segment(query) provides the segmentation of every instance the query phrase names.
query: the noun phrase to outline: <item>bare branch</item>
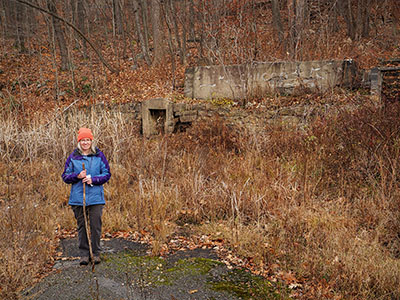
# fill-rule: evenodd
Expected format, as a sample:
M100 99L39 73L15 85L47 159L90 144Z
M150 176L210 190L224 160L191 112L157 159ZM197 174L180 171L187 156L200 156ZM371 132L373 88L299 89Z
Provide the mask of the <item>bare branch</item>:
M69 26L75 30L91 47L95 52L99 58L102 63L113 73L119 74L119 71L108 64L95 45L82 33L78 28L68 21L61 17L49 11L30 2L23 0L13 0L20 3L36 9L53 17L61 21Z

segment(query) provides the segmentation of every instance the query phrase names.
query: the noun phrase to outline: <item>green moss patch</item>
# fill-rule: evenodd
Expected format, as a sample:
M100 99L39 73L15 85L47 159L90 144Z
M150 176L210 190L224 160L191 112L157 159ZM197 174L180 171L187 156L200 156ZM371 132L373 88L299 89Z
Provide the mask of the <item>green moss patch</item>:
M225 273L215 278L213 278L208 282L212 289L216 291L222 291L227 292L241 299L267 300L269 299L273 300L278 299L289 299L287 288L281 288L262 277L254 275L247 271L240 269L235 269Z
M159 257L137 256L130 252L125 252L113 255L106 256L106 261L108 268L114 268L120 273L126 274L127 279L131 277L135 278L135 281L140 281L140 285L144 286L148 286L150 285L155 286L165 284L170 284L170 281L165 271L166 261Z
M138 284L142 287L150 287L155 288L163 286L181 286L183 282L193 281L197 282L199 286L199 291L203 288L217 292L231 295L237 299L279 299L288 299L286 288L281 288L262 277L253 275L252 273L239 269L228 270L223 263L212 259L195 257L181 259L173 263L168 263L167 259L157 257L139 256L135 256L133 253L125 252L107 256L105 259L106 266L120 273L126 274L126 278L130 279L130 284Z
M218 266L224 265L220 262L212 259L200 258L187 258L185 259L181 259L176 262L173 267L170 268L166 271L170 274L174 276L178 275L179 276L202 275L207 275L210 271L212 269Z

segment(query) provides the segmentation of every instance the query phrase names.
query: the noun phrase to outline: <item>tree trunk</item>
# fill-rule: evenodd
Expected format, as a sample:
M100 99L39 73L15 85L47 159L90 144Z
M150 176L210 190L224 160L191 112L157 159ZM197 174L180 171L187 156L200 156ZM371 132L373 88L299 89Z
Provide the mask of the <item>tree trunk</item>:
M76 0L76 27L85 35L87 35L87 32L85 24L86 14L84 2L86 0ZM85 40L80 37L79 38L82 42L82 50L84 58L87 58L88 56L87 48L87 44Z
M368 37L369 33L369 16L368 12L370 4L370 0L358 0L357 21L357 23L356 28L357 26L358 37Z
M150 60L148 48L147 49L145 39L141 23L142 18L142 14L141 10L142 10L140 3L139 4L140 0L133 0L132 4L133 6L135 23L136 31L142 51L143 57L148 65L151 65L151 60ZM144 23L143 27L146 26Z
M153 37L153 46L154 50L153 55L153 65L158 65L162 60L164 52L163 47L163 37L161 25L160 4L159 0L151 0L151 18Z
M288 48L289 58L297 60L302 58L302 42L304 27L304 22L305 0L288 0L288 12L289 34Z
M13 27L12 24L16 25L15 24L15 7L16 3L12 1L4 0L2 1L4 12L4 21L3 25L4 27L4 35L6 39L10 38L14 38L16 35L16 30L14 25Z
M347 30L347 34L353 41L355 38L356 34L356 30L355 26L356 26L353 15L352 8L351 0L343 0L342 7L341 6L342 14L346 23Z
M7 0L2 0L3 13L2 20L4 20L3 24L4 36L7 39L14 39L14 46L21 52L25 52L26 24L24 24L26 20L26 11L25 7L21 4L13 1Z
M329 11L329 13L328 20L329 18L328 24L328 28L329 32L337 32L339 31L338 20L338 5L336 1L335 1Z
M194 2L193 0L189 0L189 16L190 14L189 21L189 39L193 41L197 40L196 39L195 27L195 23L197 19L197 16L195 12L194 6Z
M306 0L296 0L296 11L295 32L295 59L300 60L303 58L302 51L303 53L302 44L304 34L305 16L305 6Z
M181 48L182 46L181 57L181 62L182 64L186 64L187 58L186 59L187 51L187 37L188 33L187 26L188 21L187 6L187 2L188 1L184 0L183 15L183 21L181 21L182 27L182 43Z
M116 34L121 35L123 32L123 25L121 8L121 4L119 0L112 0L113 24L113 31L114 37Z
M168 8L169 4L167 2L164 10L166 23L168 31L168 47L170 52L171 58L172 76L171 81L172 79L172 88L174 91L176 87L175 80L176 77L175 74L176 67L175 62L175 52L176 54L175 48L173 44L172 25L171 22L171 14Z
M296 0L288 0L287 2L288 28L288 54L290 59L293 59L295 55L295 32L295 12L294 1Z
M140 0L141 11L142 19L144 40L145 46L149 54L149 31L148 12L148 5L147 1L149 0Z
M0 0L0 22L2 33L2 38L5 39L5 35L6 29L5 31L6 21L6 11L5 4L3 0Z
M52 23L55 37L60 51L61 61L61 70L67 70L69 66L68 51L64 34L64 31L59 20L53 17L52 18ZM57 9L55 5L54 0L47 0L47 2L48 10L54 14L57 15Z
M392 34L395 39L398 34L399 30L398 29L399 22L398 18L393 18L392 30ZM395 2L395 4L393 6L393 14L398 16L399 14L400 16L400 4L399 2Z
M279 0L272 0L272 18L274 28L276 32L278 38L281 43L285 42L284 41L284 37L283 26L281 18L279 3Z
M25 25L24 23L26 18L25 17L25 12L26 8L21 4L20 3L16 3L15 10L16 8L16 42L15 44L17 48L21 52L25 53L27 50L25 46L25 42L26 34Z
M33 36L37 33L38 27L38 23L36 17L36 11L33 9L29 7L25 7L26 18L25 23L27 27L26 30L27 37L29 38Z
M9 1L5 2L5 0L1 0L0 2L1 8L0 25L1 25L2 33L3 35L1 36L5 39L8 32L7 27L7 20L8 22L7 13L7 6L9 5Z
M252 60L256 61L257 60L258 50L258 43L257 24L255 3L254 0L252 0L252 4L251 2L252 8L252 14L253 18L251 24L251 30L253 34L253 51Z
M179 16L175 7L174 1L168 0L165 4L165 17L170 32L171 45L173 40L172 35L172 31L173 31L177 45L177 47L181 61L181 63L185 63L186 51L186 39L187 31L185 22L186 18L186 0L184 4L183 11ZM181 38L179 27L180 22L182 26L182 36ZM183 18L183 21L179 22L179 18Z

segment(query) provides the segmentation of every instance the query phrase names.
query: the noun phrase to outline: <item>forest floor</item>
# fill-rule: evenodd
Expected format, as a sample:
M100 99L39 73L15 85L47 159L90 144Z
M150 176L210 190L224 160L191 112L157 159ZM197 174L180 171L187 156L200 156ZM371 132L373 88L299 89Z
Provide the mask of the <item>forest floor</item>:
M138 300L145 299L198 299L289 299L288 289L285 285L272 282L263 277L255 275L243 268L227 265L220 260L216 252L212 249L197 248L177 251L164 257L156 257L149 255L149 248L146 244L119 238L111 238L102 240L102 263L97 265L79 266L77 238L60 239L59 255L48 275L32 287L23 292L23 299L47 300L54 299L101 299L105 300L132 299Z

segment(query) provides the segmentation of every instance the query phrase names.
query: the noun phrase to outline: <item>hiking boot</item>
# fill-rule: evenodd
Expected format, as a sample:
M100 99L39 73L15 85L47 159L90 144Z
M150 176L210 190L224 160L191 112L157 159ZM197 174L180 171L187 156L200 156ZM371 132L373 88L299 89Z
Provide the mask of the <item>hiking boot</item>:
M85 256L81 257L79 264L82 265L88 265L89 261L89 257L88 256Z
M100 256L94 256L94 258L93 259L95 264L99 264L101 261L101 260Z

